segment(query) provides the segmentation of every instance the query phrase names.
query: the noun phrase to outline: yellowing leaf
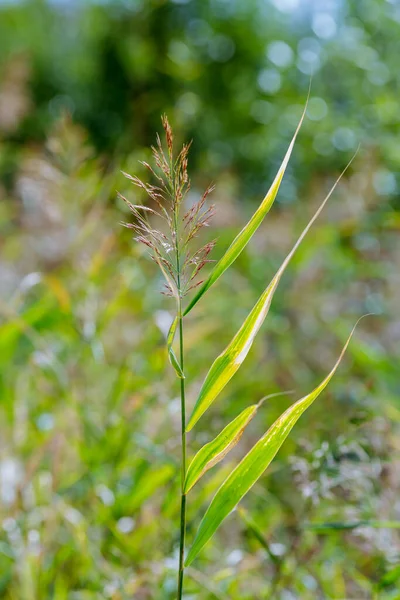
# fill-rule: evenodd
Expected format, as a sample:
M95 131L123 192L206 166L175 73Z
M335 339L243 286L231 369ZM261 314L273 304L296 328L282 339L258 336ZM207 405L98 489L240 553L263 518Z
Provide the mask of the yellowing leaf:
M62 310L66 312L70 311L71 305L71 299L69 294L67 290L60 279L52 275L47 275L44 277L44 281L53 293L55 296Z
M330 372L320 384L310 393L295 403L280 416L261 439L254 446L227 478L216 493L201 522L186 561L186 566L190 565L199 552L215 532L221 523L225 519L264 472L271 462L294 426L300 417L326 387L336 371L341 361L356 327L357 323L350 334L336 363Z
M244 410L230 423L226 426L216 438L202 447L194 457L189 466L186 475L184 489L186 495L204 473L223 459L226 455L239 441L243 433L245 428L255 415L259 406L253 404Z
M319 215L345 172L354 158L354 156L339 177L322 203L302 233L270 283L257 302L239 330L228 346L217 358L212 365L202 386L187 427L187 431L191 430L196 423L240 367L246 357L259 330L267 315L275 292L282 276L288 264L302 241Z
M256 414L259 407L268 399L286 394L291 394L291 391L284 391L271 394L262 398L257 404L249 406L245 409L230 423L224 428L216 438L202 447L193 458L187 470L184 488L184 492L186 495L204 473L221 461L227 454L240 440L245 429Z
M307 107L308 97L307 102L300 120L282 163L269 190L256 211L248 222L235 238L224 255L214 267L209 276L204 283L199 289L186 308L183 314L187 315L197 302L235 260L243 250L251 238L262 222L264 218L269 211L276 197L293 149L298 133L303 122Z

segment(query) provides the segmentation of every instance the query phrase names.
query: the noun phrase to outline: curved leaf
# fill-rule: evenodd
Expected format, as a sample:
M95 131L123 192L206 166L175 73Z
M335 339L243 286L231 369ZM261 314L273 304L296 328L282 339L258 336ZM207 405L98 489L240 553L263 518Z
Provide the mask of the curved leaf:
M300 129L306 113L308 101L308 96L307 101L298 125L289 146L282 163L269 190L256 211L248 222L235 238L223 256L214 267L209 276L199 289L186 308L183 314L188 314L197 302L235 260L243 250L251 238L262 222L264 218L269 211L276 197L293 149L298 133Z
M259 405L251 405L245 409L230 423L226 426L216 438L202 447L194 457L189 466L186 475L184 487L184 492L186 495L204 473L223 459L226 455L239 441L246 427L256 414Z
M168 356L171 364L175 370L177 376L181 379L185 379L185 376L182 370L179 362L174 351L172 346L174 339L178 322L178 318L176 316L170 327L169 332L167 338L167 342Z
M324 207L342 177L354 158L354 155L331 189L287 256L272 280L255 305L238 332L224 351L219 355L212 365L204 381L187 427L187 431L191 430L196 423L240 367L247 355L258 332L268 313L275 291L284 272L295 252Z
M358 321L351 332L343 349L334 367L321 383L309 394L298 401L288 409L279 417L265 434L242 460L217 491L201 522L186 561L186 566L190 565L199 552L215 532L221 523L225 519L264 472L271 462L301 415L315 400L328 384L338 367L341 361L356 327L359 321Z
M228 453L241 439L244 430L257 413L259 407L268 399L279 396L294 393L291 391L284 391L270 394L264 397L256 404L246 408L230 423L224 428L216 438L202 447L193 458L187 470L184 488L184 493L187 494L204 473L221 461Z

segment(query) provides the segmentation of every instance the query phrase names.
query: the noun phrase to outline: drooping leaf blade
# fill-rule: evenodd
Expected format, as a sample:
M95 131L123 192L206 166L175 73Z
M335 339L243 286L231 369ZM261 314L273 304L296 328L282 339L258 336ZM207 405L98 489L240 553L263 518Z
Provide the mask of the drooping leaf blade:
M272 280L251 311L238 332L227 347L217 358L212 365L204 381L187 427L187 431L190 431L202 415L212 403L240 367L247 355L258 332L268 313L275 292L282 276L291 259L304 238L320 214L341 179L353 160L354 155L331 189L318 209L303 231Z
M187 470L184 487L184 492L186 495L202 476L206 472L222 460L228 453L240 440L244 431L247 426L257 413L259 407L268 399L274 397L293 393L290 391L274 393L264 397L256 404L250 406L245 409L232 421L210 442L204 445L197 453L192 460Z
M226 455L239 441L246 427L254 417L257 411L257 405L251 405L245 409L232 421L224 428L216 438L202 447L193 458L187 470L184 487L184 492L186 495L204 473L223 459Z
M185 566L190 565L199 552L213 535L219 526L261 476L269 465L288 436L291 430L300 417L327 386L337 369L342 359L357 325L358 321L351 332L339 357L331 371L319 385L309 394L305 396L290 407L278 418L266 433L255 445L232 472L217 491L201 522L186 561Z
M180 379L184 379L185 377L175 353L172 345L174 340L178 322L178 318L176 316L170 327L169 332L167 338L167 345L168 355L170 362L174 369L177 375Z
M207 279L198 290L184 311L184 315L188 314L199 300L224 272L233 263L243 250L269 211L276 197L293 149L298 134L304 119L307 108L308 98L298 125L289 146L282 163L266 195L256 211L248 222L235 238L223 256L214 267Z

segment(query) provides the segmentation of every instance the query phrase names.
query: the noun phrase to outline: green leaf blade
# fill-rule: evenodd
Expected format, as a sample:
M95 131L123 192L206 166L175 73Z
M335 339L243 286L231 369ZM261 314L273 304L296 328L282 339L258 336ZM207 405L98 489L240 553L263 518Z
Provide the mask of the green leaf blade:
M272 206L279 190L280 185L289 162L296 139L304 119L306 113L308 98L298 125L279 169L266 195L256 211L248 222L235 238L223 256L214 267L209 276L199 289L186 308L184 312L184 316L188 314L200 299L207 291L231 265L241 253L262 222Z
M268 313L272 298L279 281L280 277L275 276L272 281L262 295L229 345L216 359L210 369L204 381L187 427L187 431L190 431L204 413L237 371L246 357L251 347L255 337Z
M177 375L180 379L185 379L185 376L183 372L180 364L177 358L172 346L175 336L178 323L178 319L176 316L170 327L169 332L167 338L167 344L168 354L169 360L175 371Z
M212 365L204 381L195 405L186 430L190 431L237 371L245 359L261 326L267 315L276 289L285 270L294 254L325 206L339 182L355 157L354 155L334 184L314 215L306 226L274 277L253 308L237 333L225 350L219 355Z
M186 560L186 566L190 565L203 547L213 535L221 523L225 519L264 472L271 462L288 436L291 430L300 417L327 386L337 369L344 355L358 322L349 336L345 345L337 361L331 371L319 385L309 394L305 396L290 407L282 414L242 460L217 491L200 524L194 541Z
M258 405L253 405L243 410L235 419L224 428L216 438L202 447L193 458L187 470L184 488L184 493L187 494L204 473L221 461L226 455L239 441L245 429L249 423L254 417L258 409Z

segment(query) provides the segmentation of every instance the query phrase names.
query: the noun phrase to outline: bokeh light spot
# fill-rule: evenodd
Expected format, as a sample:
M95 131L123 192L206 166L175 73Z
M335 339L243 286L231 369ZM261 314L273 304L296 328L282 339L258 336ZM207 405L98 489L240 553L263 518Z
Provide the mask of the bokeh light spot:
M293 61L293 51L289 45L282 40L272 42L268 45L267 52L268 59L278 67L284 68L289 66Z
M274 94L280 90L281 84L281 77L278 71L274 69L265 69L260 72L258 79L258 84L261 90L269 94Z
M326 13L318 13L313 16L312 23L312 28L315 34L320 38L325 39L329 39L335 36L337 30L337 26L335 20L330 14Z
M326 102L322 98L318 97L314 97L309 100L307 111L307 115L309 119L316 121L323 119L328 113L328 108Z
M373 177L373 184L374 188L378 195L382 196L395 194L397 189L397 185L395 175L390 171L385 169L381 169L376 171Z
M353 130L349 128L345 127L340 127L335 130L332 136L332 140L333 144L338 150L342 151L346 151L350 150L355 149L357 141L356 136Z

